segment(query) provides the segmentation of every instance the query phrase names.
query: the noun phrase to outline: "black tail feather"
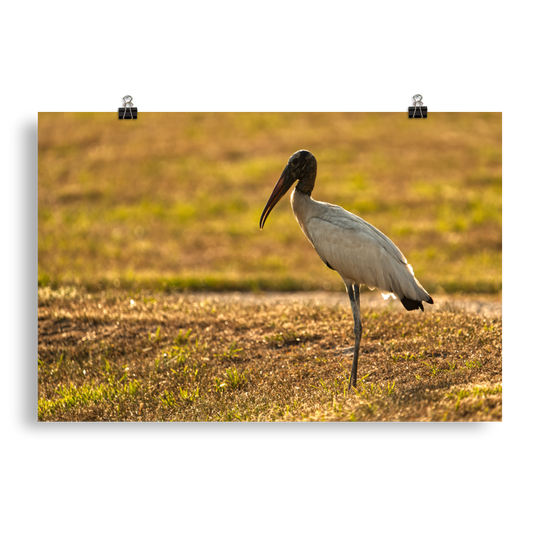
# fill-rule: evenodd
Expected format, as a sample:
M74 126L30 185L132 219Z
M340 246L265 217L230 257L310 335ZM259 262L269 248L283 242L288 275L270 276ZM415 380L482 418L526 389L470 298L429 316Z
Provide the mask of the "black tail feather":
M404 297L401 301L406 310L411 311L416 309L420 309L424 311L423 305L421 301L413 300L406 297Z

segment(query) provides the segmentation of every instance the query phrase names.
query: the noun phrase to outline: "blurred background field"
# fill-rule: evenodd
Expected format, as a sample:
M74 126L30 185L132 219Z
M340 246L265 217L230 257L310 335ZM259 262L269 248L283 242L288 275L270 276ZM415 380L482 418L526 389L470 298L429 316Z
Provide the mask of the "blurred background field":
M39 113L39 286L77 285L93 291L118 286L125 289L294 290L345 290L339 275L324 266L294 220L287 195L272 212L262 232L259 228L260 214L291 153L303 148L310 150L318 159L318 175L313 198L337 204L361 216L389 236L405 254L420 281L431 292L499 293L501 289L502 219L502 122L500 113L431 113L427 120L410 120L402 113L140 113L137 121L119 121L114 113Z

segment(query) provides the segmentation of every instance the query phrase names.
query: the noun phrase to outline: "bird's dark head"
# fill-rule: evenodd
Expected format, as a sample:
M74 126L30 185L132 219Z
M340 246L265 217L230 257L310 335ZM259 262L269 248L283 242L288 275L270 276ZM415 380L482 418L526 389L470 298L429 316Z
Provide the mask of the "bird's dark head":
M262 229L267 218L274 207L296 181L298 181L297 190L305 194L310 195L313 189L317 171L317 162L312 153L306 150L300 150L292 154L265 207L260 220L260 228Z
M316 175L317 163L316 159L312 153L306 150L299 150L292 155L289 159L286 169L288 168L294 181L304 179L315 173Z

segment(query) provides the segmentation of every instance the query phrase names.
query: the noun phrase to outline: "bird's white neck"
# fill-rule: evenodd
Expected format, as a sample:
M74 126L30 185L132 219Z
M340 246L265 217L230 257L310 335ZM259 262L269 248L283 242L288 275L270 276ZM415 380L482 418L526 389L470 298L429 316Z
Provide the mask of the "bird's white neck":
M320 203L316 201L308 195L299 191L295 188L292 193L290 200L294 216L301 228L304 234L309 238L309 236L306 230L307 223L310 218L316 214L316 209Z

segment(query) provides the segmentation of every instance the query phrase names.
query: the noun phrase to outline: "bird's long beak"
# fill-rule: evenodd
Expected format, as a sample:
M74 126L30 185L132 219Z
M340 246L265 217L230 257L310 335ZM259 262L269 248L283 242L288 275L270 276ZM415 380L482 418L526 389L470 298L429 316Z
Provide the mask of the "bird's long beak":
M268 216L272 210L279 201L286 193L290 188L293 182L290 178L290 169L286 166L273 191L265 207L261 216L260 223L260 228L262 229Z

